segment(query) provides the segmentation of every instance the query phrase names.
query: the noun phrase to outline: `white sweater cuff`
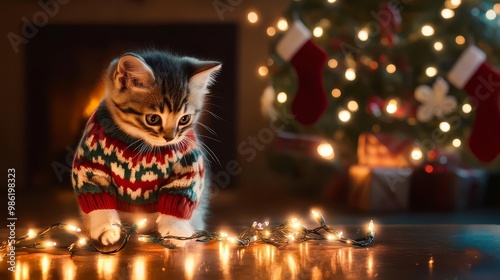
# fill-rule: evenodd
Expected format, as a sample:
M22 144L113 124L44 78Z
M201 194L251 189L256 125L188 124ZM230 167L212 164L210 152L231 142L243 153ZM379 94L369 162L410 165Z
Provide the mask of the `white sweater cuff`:
M452 68L448 74L448 81L456 87L462 89L485 60L486 56L484 52L475 46L471 45L464 51Z
M311 33L307 27L300 21L296 20L286 34L282 38L278 43L276 47L276 51L284 60L289 61L311 37Z

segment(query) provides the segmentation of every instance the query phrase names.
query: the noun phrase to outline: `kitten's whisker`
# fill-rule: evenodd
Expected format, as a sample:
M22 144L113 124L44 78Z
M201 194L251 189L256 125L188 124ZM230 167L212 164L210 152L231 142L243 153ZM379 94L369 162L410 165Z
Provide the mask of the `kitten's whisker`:
M199 134L198 137L209 139L219 143L222 143L222 141L218 139L208 136Z
M133 142L124 149L124 151L125 151L131 147L133 145L140 141L142 141L142 139L137 139L137 140Z
M215 136L219 137L218 136L216 132L215 131L215 130L212 129L203 123L199 121L198 120L198 124L204 128L209 132Z
M223 109L223 107L215 103L208 102L204 102L205 105L209 105L220 109Z
M216 119L220 121L224 121L224 119L218 115L214 113L211 111L207 110L203 110L203 112L205 112L209 114Z
M217 156L210 147L201 141L199 141L200 145L200 148L206 152L221 168L222 166L222 165Z
M215 92L209 91L210 92L206 93L206 96L210 96L210 100L213 99L217 98L218 99L222 99L223 97L214 93ZM206 100L209 98L206 98L205 101L206 104Z
M144 141L134 150L135 152L137 148L138 150L136 154L133 159L139 158L138 157L139 155L143 155L143 154L147 155L149 149L151 149L151 146L145 142Z

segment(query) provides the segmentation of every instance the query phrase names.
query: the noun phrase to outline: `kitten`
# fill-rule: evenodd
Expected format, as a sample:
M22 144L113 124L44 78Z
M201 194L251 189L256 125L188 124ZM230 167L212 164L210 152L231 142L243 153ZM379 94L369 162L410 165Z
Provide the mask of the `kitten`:
M73 162L72 181L80 207L87 219L91 238L100 241L106 246L120 240L120 229L116 225L125 220L134 223L144 217L156 222L158 233L162 235L191 236L195 230L204 230L204 219L208 201L206 196L208 186L204 156L194 128L201 113L204 99L215 75L221 67L221 63L213 61L203 61L189 57L181 57L158 51L128 53L112 61L105 76L106 86L106 96L88 121ZM183 246L185 242L173 240L174 245Z

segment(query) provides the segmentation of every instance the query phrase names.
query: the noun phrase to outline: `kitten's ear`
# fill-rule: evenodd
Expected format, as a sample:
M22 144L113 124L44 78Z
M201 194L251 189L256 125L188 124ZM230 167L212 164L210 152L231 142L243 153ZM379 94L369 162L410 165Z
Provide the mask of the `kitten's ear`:
M134 55L128 54L123 56L119 59L117 63L116 68L114 75L114 82L116 87L120 89L129 88L127 89L138 88L147 88L151 86L155 80L155 78L152 69L140 58Z
M221 69L222 63L214 61L204 61L202 62L198 62L195 66L195 70L189 81L189 85L192 90L194 90L206 92L207 88L212 84L217 73Z

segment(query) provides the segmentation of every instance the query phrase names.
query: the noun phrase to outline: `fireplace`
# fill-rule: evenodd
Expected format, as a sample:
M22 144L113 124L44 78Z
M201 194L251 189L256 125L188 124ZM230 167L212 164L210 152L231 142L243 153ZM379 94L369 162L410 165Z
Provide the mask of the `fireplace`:
M57 185L67 187L70 183L71 160L87 119L99 102L104 93L104 86L101 80L103 72L111 60L122 53L136 49L153 48L172 51L178 54L196 56L206 59L223 61L223 69L212 89L213 94L206 109L218 114L222 121L208 114L203 117L203 122L215 130L217 136L212 135L201 127L197 128L201 134L218 139L217 141L206 138L201 139L217 156L222 166L236 157L236 54L237 26L233 24L169 24L167 25L131 25L49 25L42 28L26 47L26 115L27 154L26 163L28 188L38 188ZM212 159L211 168L215 172L223 168Z

